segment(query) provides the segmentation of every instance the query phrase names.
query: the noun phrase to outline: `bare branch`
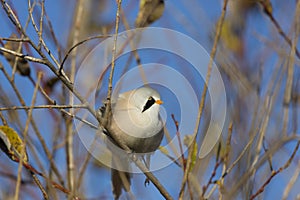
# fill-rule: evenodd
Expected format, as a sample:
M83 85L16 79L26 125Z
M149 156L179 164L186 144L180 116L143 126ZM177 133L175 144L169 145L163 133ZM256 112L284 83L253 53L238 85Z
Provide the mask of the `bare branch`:
M217 48L218 43L219 41L224 20L227 7L228 0L224 0L222 11L221 15L218 21L217 29L216 34L214 38L214 42L213 47L210 54L210 58L208 66L207 74L206 75L204 87L202 92L201 99L199 106L197 119L193 135L194 140L193 141L190 147L190 149L194 149L196 142L196 140L201 119L204 106L205 102L208 85L210 79L213 62L213 60L216 54ZM190 171L192 156L192 154L189 154L187 161L183 179L182 182L181 188L179 194L179 199L183 199L184 190L188 177L188 175Z

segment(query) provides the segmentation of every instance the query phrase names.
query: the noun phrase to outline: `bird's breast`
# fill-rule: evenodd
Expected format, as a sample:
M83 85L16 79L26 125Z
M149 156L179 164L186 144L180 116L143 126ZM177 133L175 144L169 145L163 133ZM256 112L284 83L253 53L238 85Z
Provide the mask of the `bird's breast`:
M113 118L114 124L118 126L118 127L121 131L122 132L128 135L140 138L145 138L150 137L157 134L162 128L163 125L158 116L158 113L156 116L146 112L143 113L137 110L131 110L129 111L122 111L116 112L113 114Z

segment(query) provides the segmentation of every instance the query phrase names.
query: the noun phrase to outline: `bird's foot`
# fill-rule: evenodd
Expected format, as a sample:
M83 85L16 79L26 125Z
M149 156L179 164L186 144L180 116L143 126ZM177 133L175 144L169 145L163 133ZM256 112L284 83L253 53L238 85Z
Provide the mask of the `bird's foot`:
M144 184L145 188L147 185L148 187L150 183L150 179L146 178Z

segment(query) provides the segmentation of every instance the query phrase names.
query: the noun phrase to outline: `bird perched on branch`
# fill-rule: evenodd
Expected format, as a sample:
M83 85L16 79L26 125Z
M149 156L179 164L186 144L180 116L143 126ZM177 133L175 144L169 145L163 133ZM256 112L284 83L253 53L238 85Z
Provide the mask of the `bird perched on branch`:
M127 152L122 151L119 147L116 146L117 143L110 137L110 132L112 132L134 153L141 153L140 159L146 157L145 162L147 168L149 169L150 165L150 156L159 146L163 137L163 122L159 114L160 106L163 103L160 99L159 93L155 90L149 87L142 87L137 89L126 92L119 95L115 102L112 103L112 115L107 124L108 124L103 131L108 137L107 144L112 153L112 173L111 175L114 195L115 199L118 199L122 192L122 188L129 193L130 187L131 169ZM104 113L105 109L103 106L99 111L100 118L105 116Z

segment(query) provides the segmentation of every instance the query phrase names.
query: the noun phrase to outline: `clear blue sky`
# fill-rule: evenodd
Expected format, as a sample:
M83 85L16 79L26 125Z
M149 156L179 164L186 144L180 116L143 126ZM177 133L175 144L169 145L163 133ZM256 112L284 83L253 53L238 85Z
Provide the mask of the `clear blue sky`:
M214 25L220 15L221 5L220 1L212 1L208 0L200 1L167 0L165 13L161 19L153 24L153 26L169 28L185 34L199 42L209 53L212 45L212 40L207 37L213 31ZM248 62L254 64L259 53L264 53L263 48L266 48L258 39L255 35L260 35L266 37L270 35L275 35L279 37L269 20L260 10L250 16L248 22L250 27L246 31L246 43L247 53L246 58ZM71 25L72 16L74 8L73 1L68 1L53 0L47 1L45 7L53 26L56 35L61 45L65 48L67 44L67 39ZM87 197L98 197L99 194L111 194L110 172L106 169L100 169L90 165L87 171L85 183L83 184L86 191ZM182 176L182 171L175 164L154 173L167 188L171 195L176 199L179 189ZM182 70L182 66L189 66L186 61L168 54L149 50L144 52L142 63L157 62L171 66L179 71ZM263 199L272 199L281 197L282 192L295 168L296 163L293 163L291 168L283 172L268 185L264 194ZM279 0L272 1L274 14L280 24L287 33L289 32L290 24L294 16L287 11L291 10L294 14L294 8L289 4ZM133 191L137 199L154 199L161 198L161 196L155 187L151 185L145 188L143 185L144 179L144 175L136 175L133 181ZM278 63L277 53L272 52L265 63L262 82L262 93L266 91L269 75L274 69L274 65ZM25 101L29 105L31 100L33 87L29 81L25 81L22 77L16 75L16 84L24 93ZM0 37L8 37L14 29L10 22L6 19L4 11L0 8ZM131 1L124 1L123 7L128 14L128 20L132 26L138 8ZM24 0L14 4L15 8L23 26L27 17L27 4ZM169 101L165 106L167 113L174 113L180 120L180 112L174 108L179 103L175 101ZM109 10L105 10L102 15L106 21L113 20L115 15L116 5L111 5ZM38 111L35 116L44 127L54 124L52 121L47 121L47 116L44 116L42 111ZM203 83L199 76L195 76L190 75L194 87L197 86L203 87ZM280 153L287 158L295 144L285 146ZM168 114L167 126L173 136L175 133L175 129L170 117ZM3 88L11 88L0 73L0 83ZM276 128L276 118L271 121L268 134L272 134L272 130ZM51 139L51 130L44 128L43 131L45 138ZM282 165L280 158L275 157L274 161L274 165L276 169ZM33 35L37 42L37 37L31 25L29 25L28 30L29 35ZM61 170L65 169L64 156L57 155L61 162ZM173 95L166 90L163 99L172 99ZM297 190L293 190L291 194L291 199L296 198ZM55 47L52 43L47 43L53 52L55 55ZM121 59L116 63L121 65L126 61L126 57ZM298 74L299 80L299 66L295 68L295 74ZM112 196L106 196L102 199L111 199ZM299 107L297 112L300 120ZM25 123L25 115L23 115L23 120ZM84 151L82 145L79 149ZM296 184L300 186L299 179ZM132 12L127 11L132 7ZM281 112L281 110L275 110L275 112ZM0 61L4 60L1 55ZM4 160L2 155L0 159ZM135 63L130 66L132 68ZM143 194L147 194L146 198ZM121 72L116 71L117 74Z

